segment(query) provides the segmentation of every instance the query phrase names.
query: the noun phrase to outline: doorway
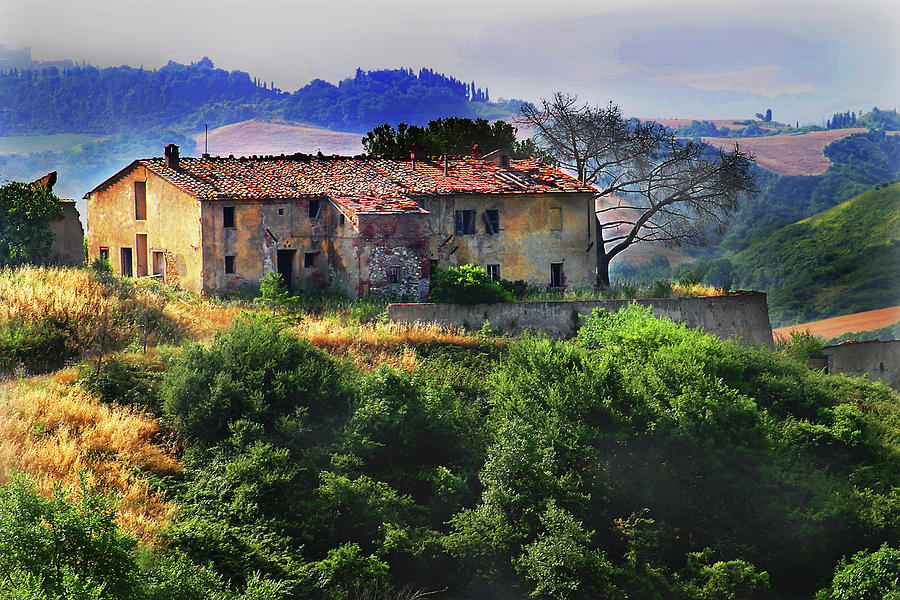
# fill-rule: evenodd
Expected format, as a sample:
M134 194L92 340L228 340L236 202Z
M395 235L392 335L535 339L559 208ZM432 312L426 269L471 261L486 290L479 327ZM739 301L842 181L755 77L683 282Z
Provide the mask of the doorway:
M121 248L120 252L121 266L121 275L124 277L133 277L132 248Z
M282 277L283 282L288 289L292 289L293 285L293 267L296 250L277 250L277 271Z

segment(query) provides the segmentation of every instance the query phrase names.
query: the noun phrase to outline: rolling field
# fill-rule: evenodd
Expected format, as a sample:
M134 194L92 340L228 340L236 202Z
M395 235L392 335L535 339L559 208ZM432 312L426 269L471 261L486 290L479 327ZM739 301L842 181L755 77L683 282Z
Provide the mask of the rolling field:
M217 128L209 132L209 153L213 155L227 156L232 154L236 156L293 154L298 152L315 153L320 151L324 154L356 155L362 152L361 134L335 131L299 123L285 122L266 122L255 120L249 120ZM204 148L204 133L193 136L199 152Z
M848 333L853 333L878 329L892 325L900 321L900 305L882 309L867 311L780 328L773 330L773 334L778 338L786 339L794 332L808 332L816 336L826 339L830 339Z
M830 161L825 157L823 150L829 144L852 134L868 131L864 128L850 128L797 134L788 134L764 137L742 138L702 138L705 143L730 151L736 143L744 150L754 154L757 165L778 175L819 175L825 172L830 165Z

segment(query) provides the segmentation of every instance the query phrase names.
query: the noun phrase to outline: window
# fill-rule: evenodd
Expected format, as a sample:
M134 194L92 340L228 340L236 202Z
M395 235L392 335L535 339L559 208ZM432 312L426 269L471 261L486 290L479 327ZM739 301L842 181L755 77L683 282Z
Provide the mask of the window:
M486 267L486 271L492 282L493 281L498 281L501 279L500 272L500 264L487 264Z
M107 247L100 247L99 250L99 258L102 260L109 261L109 248Z
M236 226L235 221L235 207L231 206L223 207L223 228L233 228Z
M228 255L224 257L224 270L226 274L231 274L235 273L235 266L234 268L235 256L233 255Z
M314 200L309 200L308 207L308 218L312 220L318 220L321 209L322 201L317 199L312 199Z
M278 214L279 216L283 216L284 214L284 208L278 208Z
M549 224L550 230L563 230L562 219L562 211L561 207L551 207L549 210L550 222Z
M304 254L304 268L315 268L316 266L317 257L319 253L317 252L308 252Z
M342 227L345 223L345 216L342 212L339 216L339 223Z
M401 281L401 266L392 266L388 268L388 280L389 284L399 284Z
M146 220L146 182L142 181L134 181L135 205L135 220Z
M500 161L500 166L503 167L509 167L510 163L509 161L510 157L506 154L501 154Z
M563 281L564 277L563 272L563 263L551 263L551 287L555 288L559 288L563 287Z
M499 233L500 229L500 219L499 210L493 209L484 211L484 218L486 229L486 233L491 235Z
M457 210L455 213L455 229L456 235L471 235L475 233L475 210Z

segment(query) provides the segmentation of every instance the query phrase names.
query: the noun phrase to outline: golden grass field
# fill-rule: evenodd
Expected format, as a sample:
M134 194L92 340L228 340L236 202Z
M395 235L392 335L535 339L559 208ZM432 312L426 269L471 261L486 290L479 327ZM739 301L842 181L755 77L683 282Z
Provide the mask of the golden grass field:
M755 155L757 165L778 175L818 175L824 173L831 164L824 154L824 148L829 144L852 134L868 131L864 127L832 130L749 138L702 138L705 143L727 150L733 149L735 144L739 144L741 149Z
M854 333L878 329L892 325L900 321L900 306L895 306L882 309L867 311L775 329L773 333L777 339L788 339L791 333L796 333L808 332L816 336L826 339L830 339L848 333Z
M67 488L77 484L80 473L84 473L90 483L119 497L119 521L127 529L144 540L152 541L154 534L174 515L175 507L152 489L146 477L138 473L144 471L160 475L172 474L180 468L175 448L165 441L164 431L155 419L136 410L105 404L80 389L74 369L67 369L54 375L0 383L0 483L5 483L13 472L24 473L31 478L42 493L49 495L57 484Z

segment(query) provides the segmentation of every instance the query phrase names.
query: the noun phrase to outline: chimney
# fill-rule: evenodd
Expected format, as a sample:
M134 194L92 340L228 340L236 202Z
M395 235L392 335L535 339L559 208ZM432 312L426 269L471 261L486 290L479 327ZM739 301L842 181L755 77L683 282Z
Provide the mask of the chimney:
M424 160L426 157L426 152L425 148L419 147L413 142L410 146L410 156L412 163L413 170L415 167L415 162L418 160Z
M484 161L501 167L508 168L510 165L510 160L511 150L507 148L500 148L502 149L495 150L487 154L483 158Z
M443 162L444 176L448 176L448 156L445 152L445 154L443 154Z
M169 144L164 148L166 163L167 167L173 169L179 169L179 147L174 144Z

